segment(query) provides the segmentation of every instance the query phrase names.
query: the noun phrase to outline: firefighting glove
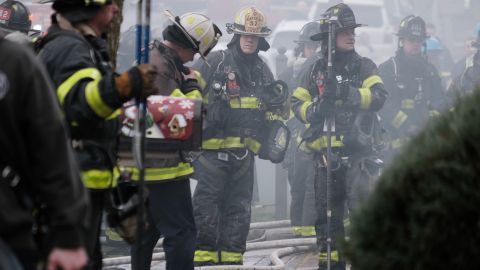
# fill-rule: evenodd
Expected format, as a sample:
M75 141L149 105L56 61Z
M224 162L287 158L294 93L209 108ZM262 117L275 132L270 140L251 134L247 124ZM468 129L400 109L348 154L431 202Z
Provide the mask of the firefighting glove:
M322 117L334 115L336 107L335 102L333 99L322 99L324 100L314 102L313 105L313 112L316 117Z
M280 109L284 108L287 102L289 93L287 84L283 81L279 80L276 80L267 86L265 90L262 94L262 98L265 103L270 110Z
M191 78L184 81L183 80L182 86L182 90L186 93L190 92L194 90L200 90L201 88L197 80L198 79L191 79Z
M128 100L132 98L140 98L144 99L150 95L158 94L158 90L154 83L157 74L157 70L155 66L150 64L140 64L123 73L115 78L115 82L119 96L125 100Z
M182 71L183 80L182 85L182 89L184 93L187 93L196 90L201 90L201 87L198 81L197 77L197 73L193 70L189 68Z
M325 81L325 90L322 96L322 99L331 101L334 103L337 97L337 92L338 84L336 79L334 78L330 79L328 77Z

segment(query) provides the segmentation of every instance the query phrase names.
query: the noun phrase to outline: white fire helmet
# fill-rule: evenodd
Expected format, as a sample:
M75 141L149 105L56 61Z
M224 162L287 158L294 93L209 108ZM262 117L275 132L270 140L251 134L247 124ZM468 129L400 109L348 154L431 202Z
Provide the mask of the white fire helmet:
M170 20L177 26L178 26L183 33L199 54L204 58L208 55L208 54L215 46L222 35L220 29L206 16L202 14L196 13L186 13L179 17L173 15L170 11L166 10L165 14L169 20Z

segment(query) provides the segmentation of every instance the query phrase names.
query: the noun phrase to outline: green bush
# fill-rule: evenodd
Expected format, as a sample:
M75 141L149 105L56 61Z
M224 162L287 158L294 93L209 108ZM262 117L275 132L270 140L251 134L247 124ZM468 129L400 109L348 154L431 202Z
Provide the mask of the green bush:
M407 270L476 269L480 268L480 88L475 93L457 102L455 111L446 113L431 121L427 127L417 136L410 143L394 161L392 166L385 171L371 197L353 217L350 239L344 246L344 252L355 270L377 270L403 269Z

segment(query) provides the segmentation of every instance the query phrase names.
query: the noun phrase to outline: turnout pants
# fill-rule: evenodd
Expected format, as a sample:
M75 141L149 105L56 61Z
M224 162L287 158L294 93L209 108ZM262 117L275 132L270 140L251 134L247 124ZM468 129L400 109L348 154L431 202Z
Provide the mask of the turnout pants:
M198 182L193 198L195 220L198 230L195 262L230 263L242 263L242 255L246 249L246 241L250 226L254 171L254 154L247 150L242 149L233 151L206 151L194 162L195 170L195 178Z
M316 218L314 185L315 169L315 163L313 160L313 156L301 151L297 151L293 160L288 169L288 178L290 186L291 201L290 208L290 219L296 235L307 236L314 236L314 227Z
M332 269L345 269L343 261L340 259L338 251L338 244L344 237L344 226L343 222L346 196L346 176L348 168L348 164L336 164L332 162L331 184L328 188L331 217L329 232L331 240ZM326 266L327 256L327 237L328 233L327 224L327 170L320 158L317 163L315 182L315 200L317 212L317 219L315 225L317 244L320 254L319 260L320 266Z
M90 205L89 218L90 226L86 233L86 247L89 259L88 269L95 270L102 270L102 255L100 239L101 228L102 222L103 212L105 208L105 204L108 202L107 197L109 193L109 189L105 189L97 190L89 189Z
M338 251L338 245L345 237L345 225L348 224L348 216L360 206L362 202L366 199L373 188L381 170L380 164L376 163L377 158L372 156L359 155L342 158L332 158L331 184L329 187L329 194L331 214L330 230L332 258L332 269L345 269L345 263L341 255ZM315 201L317 212L317 217L315 225L317 240L317 246L320 252L319 263L322 270L326 266L327 256L327 175L326 168L322 161L322 157L318 154L316 158L315 191Z
M163 246L166 258L166 270L193 270L193 258L195 246L195 238L196 232L192 209L191 195L189 179L185 179L163 182L147 183L149 200L147 212L147 218L149 225L142 237L141 246L141 265L138 265L140 255L136 245L132 246L131 252L132 264L132 269L137 270L145 270L150 268L153 250L160 237L164 236Z

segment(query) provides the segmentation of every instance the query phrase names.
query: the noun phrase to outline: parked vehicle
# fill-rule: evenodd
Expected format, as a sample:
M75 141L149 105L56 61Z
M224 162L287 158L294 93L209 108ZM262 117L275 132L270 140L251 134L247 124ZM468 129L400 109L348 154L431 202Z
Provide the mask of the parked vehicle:
M266 57L269 58L269 62L276 63L276 60L280 53L284 54L290 62L294 57L294 49L296 46L295 40L297 40L299 36L300 31L304 25L308 23L308 20L283 20L273 29L272 34L268 40L271 47L271 49L266 53ZM276 65L275 63L271 69L274 75L278 75L276 71Z

